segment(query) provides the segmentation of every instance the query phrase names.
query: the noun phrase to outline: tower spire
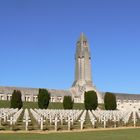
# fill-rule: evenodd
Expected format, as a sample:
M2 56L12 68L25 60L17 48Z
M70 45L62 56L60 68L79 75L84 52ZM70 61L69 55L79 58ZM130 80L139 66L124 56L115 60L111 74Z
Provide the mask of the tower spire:
M78 41L83 42L83 41L87 41L86 37L83 32L82 32Z
M85 91L93 90L96 91L98 97L98 101L99 103L103 103L103 102L102 98L100 94L96 89L92 81L92 77L91 64L91 59L89 45L85 35L83 34L85 33L81 33L80 37L77 42L75 58L75 79L72 86L71 90L73 94L73 95L76 99L75 99L77 103L77 98L78 96L81 102L84 102L84 95Z
M91 67L90 52L88 43L86 37L83 32L82 32L78 41L77 42L76 54L75 57L76 55L75 60L76 60L75 65L75 80L73 84L73 86L88 86L92 87L92 82Z

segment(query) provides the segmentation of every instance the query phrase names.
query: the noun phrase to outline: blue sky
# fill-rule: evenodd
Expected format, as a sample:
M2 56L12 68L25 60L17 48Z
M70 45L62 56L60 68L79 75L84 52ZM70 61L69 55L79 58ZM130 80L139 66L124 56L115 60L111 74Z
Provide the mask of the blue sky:
M0 86L7 86L32 87L41 87L61 89L66 89L72 86L74 78L74 64L75 62L74 57L76 46L76 42L79 37L81 32L84 32L88 39L90 46L92 57L92 69L93 81L99 91L107 91L129 93L140 93L140 31L140 0L23 0L0 0Z

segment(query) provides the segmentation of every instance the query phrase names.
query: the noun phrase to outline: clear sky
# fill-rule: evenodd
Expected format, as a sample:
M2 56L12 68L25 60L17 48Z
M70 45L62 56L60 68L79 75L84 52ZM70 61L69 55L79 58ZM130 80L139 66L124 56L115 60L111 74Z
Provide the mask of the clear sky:
M74 64L75 62L74 57L76 46L76 42L79 37L81 32L84 32L88 39L90 46L92 57L92 69L93 81L99 91L107 91L129 93L140 93L140 0L0 0L0 86L7 86L32 87L39 87L59 89L65 89L70 88L74 80Z

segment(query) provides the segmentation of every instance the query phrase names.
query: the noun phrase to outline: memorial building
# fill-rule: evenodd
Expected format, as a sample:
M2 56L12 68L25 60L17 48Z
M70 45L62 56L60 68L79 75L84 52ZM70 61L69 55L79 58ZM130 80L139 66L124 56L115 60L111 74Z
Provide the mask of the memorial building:
M91 61L92 61L89 43L87 39L83 33L81 33L80 37L77 42L76 44L75 63L75 77L74 81L72 85L69 89L65 90L48 89L46 86L46 89L50 92L51 98L50 102L63 102L63 97L66 96L72 96L73 99L75 103L83 103L84 101L84 95L85 91L94 90L96 91L99 103L103 103L104 93L105 92L98 91L96 88L92 78L92 70ZM15 90L20 90L22 94L22 100L25 101L32 102L37 102L38 88L32 88L14 87L10 87L0 86L0 100L10 100L13 92ZM140 105L140 95L132 94L127 94L115 93L117 100L117 102L118 106L124 103L132 104L133 103L139 103Z

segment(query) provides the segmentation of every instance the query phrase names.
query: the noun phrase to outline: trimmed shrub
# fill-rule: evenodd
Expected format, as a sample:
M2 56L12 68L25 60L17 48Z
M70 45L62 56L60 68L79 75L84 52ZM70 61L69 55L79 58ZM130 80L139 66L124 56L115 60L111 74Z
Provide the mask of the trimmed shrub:
M89 92L85 92L84 97L84 101L85 109L88 110L96 110L96 109L98 105L98 100L97 95L95 91L87 91Z
M12 94L11 102L11 106L9 107L14 108L16 108L21 109L23 105L23 103L21 97L21 91L19 90L14 90Z
M105 109L108 110L115 110L117 106L116 101L116 97L113 93L107 92L106 92L104 97L104 101Z
M74 101L73 101L71 96L64 96L63 103L63 108L66 109L73 109L73 107Z
M47 89L39 89L38 100L38 107L41 109L47 109L49 104L50 98L50 94Z

